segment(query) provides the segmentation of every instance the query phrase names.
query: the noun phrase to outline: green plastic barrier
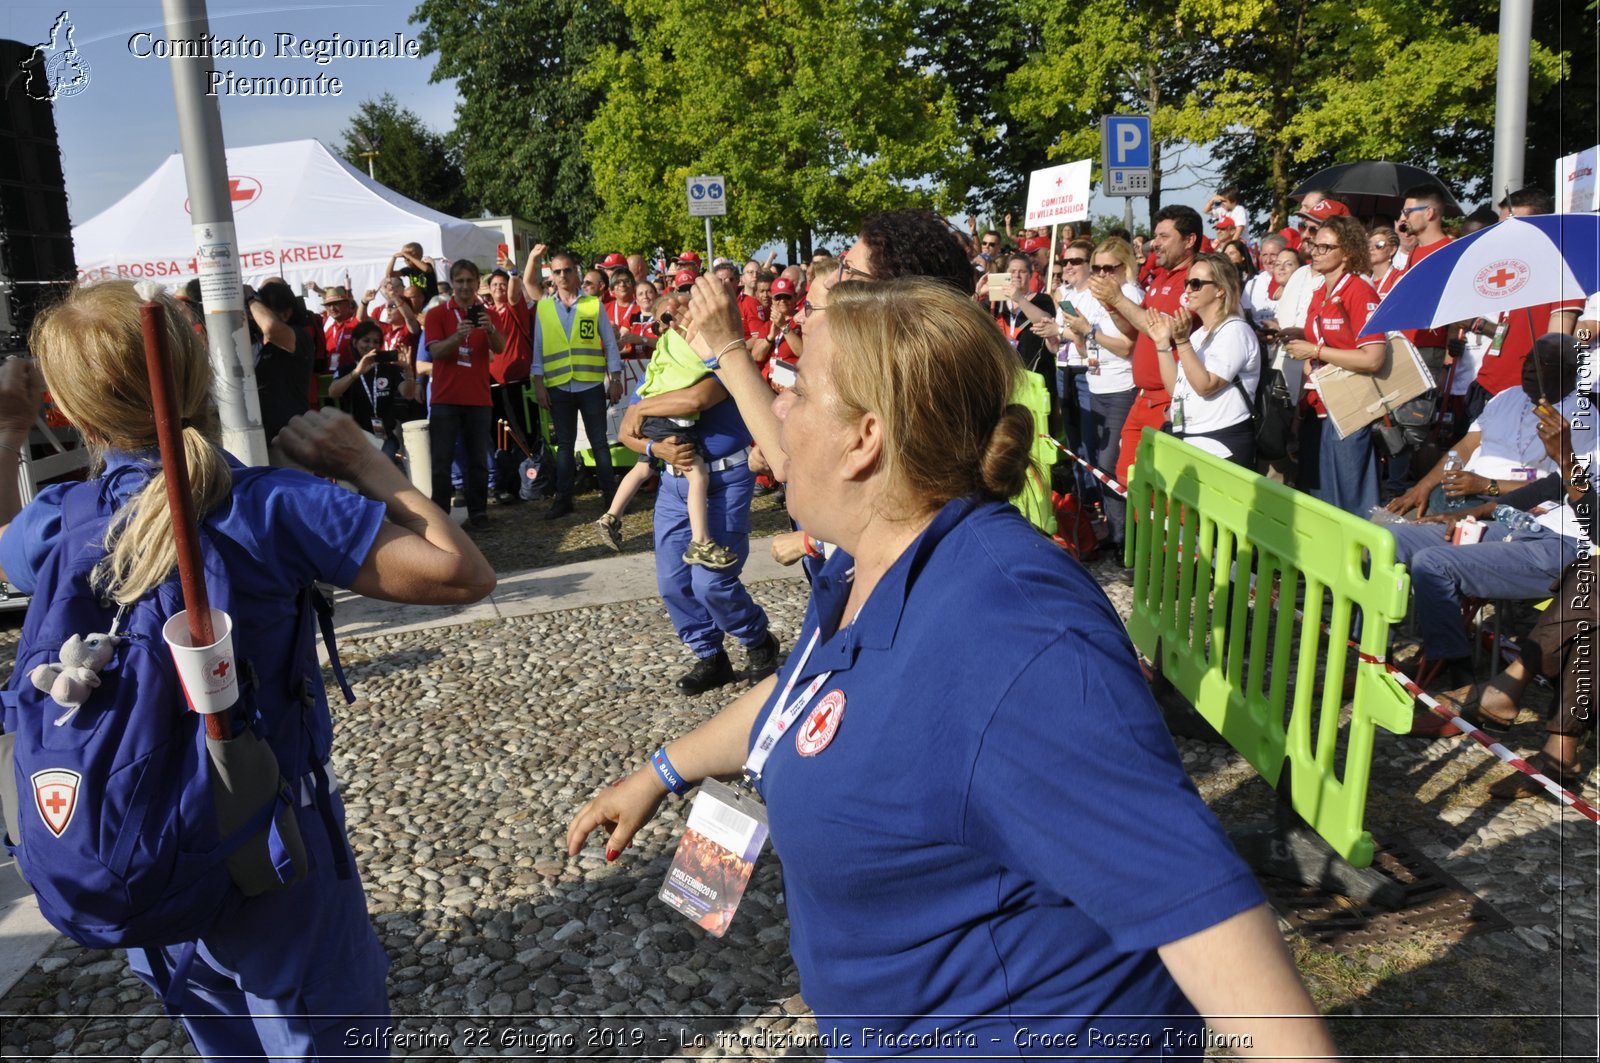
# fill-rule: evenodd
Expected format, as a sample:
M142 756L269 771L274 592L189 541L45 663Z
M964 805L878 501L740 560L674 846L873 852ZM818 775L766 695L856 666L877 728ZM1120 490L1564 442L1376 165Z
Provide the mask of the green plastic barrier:
M1288 763L1287 797L1294 811L1355 868L1369 867L1375 846L1363 824L1376 725L1401 735L1410 731L1412 700L1379 663L1358 663L1352 715L1341 730L1341 702L1353 608L1361 611L1360 652L1380 659L1386 652L1389 628L1405 616L1409 580L1388 530L1148 428L1141 439L1129 488L1127 558L1134 568L1134 603L1128 629L1135 645L1214 728L1276 788Z
M1056 447L1049 438L1039 438L1049 431L1050 394L1042 376L1022 369L1018 375L1011 402L1026 406L1035 418L1035 438L1031 454L1027 482L1022 492L1011 500L1026 519L1047 535L1053 535L1058 530L1050 485L1050 469L1056 460Z

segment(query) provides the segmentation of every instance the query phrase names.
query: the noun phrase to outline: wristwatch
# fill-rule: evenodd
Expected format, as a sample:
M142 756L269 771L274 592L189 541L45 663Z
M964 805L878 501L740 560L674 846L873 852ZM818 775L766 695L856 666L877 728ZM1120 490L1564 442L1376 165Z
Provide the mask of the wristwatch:
M1485 492L1489 497L1500 497L1501 493L1501 487L1497 480L1490 479Z

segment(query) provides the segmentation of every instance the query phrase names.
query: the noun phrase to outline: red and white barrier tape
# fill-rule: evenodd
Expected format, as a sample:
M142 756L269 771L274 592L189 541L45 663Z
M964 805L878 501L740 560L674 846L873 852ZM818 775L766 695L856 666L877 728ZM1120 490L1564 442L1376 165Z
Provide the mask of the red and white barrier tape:
M1555 798L1595 823L1600 824L1600 811L1533 767L1523 758L1488 736L1479 728L1429 695L1385 657L1375 656L1362 652L1354 640L1347 639L1347 646L1355 652L1361 662L1381 665L1399 685L1436 715L1446 720L1506 764L1530 777ZM1272 608L1278 606L1278 593L1275 587L1270 599ZM1296 608L1294 614L1296 621L1303 622L1304 612ZM1251 576L1251 596L1255 597L1255 577ZM1330 634L1327 624L1318 624L1324 634Z
M1124 498L1128 497L1128 490L1113 478L1086 460L1069 449L1059 441L1048 435L1041 434L1039 438L1048 440L1052 443L1065 455L1084 468L1101 483L1111 489L1118 495Z

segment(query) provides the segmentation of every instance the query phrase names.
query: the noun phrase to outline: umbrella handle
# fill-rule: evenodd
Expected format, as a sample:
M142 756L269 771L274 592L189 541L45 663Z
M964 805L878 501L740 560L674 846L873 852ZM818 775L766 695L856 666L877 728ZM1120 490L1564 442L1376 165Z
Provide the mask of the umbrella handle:
M139 306L158 444L164 471L168 506L171 514L178 568L191 641L194 646L208 646L215 642L209 598L205 582L198 535L198 525L185 456L182 419L177 415L175 377L166 344L165 309L160 303L148 300ZM205 716L208 736L218 739L227 738L222 720L214 714Z

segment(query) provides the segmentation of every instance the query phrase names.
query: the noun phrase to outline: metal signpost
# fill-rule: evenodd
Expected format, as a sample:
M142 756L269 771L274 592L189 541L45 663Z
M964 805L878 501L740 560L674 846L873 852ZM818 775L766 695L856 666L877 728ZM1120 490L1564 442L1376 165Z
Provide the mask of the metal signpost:
M1102 118L1102 194L1125 197L1125 226L1132 231L1132 196L1150 196L1152 180L1151 126L1149 116L1107 115Z
M706 270L709 270L715 258L711 217L727 215L725 178L721 176L692 176L687 179L686 185L688 212L691 217L703 217L705 221L705 231L707 246Z

